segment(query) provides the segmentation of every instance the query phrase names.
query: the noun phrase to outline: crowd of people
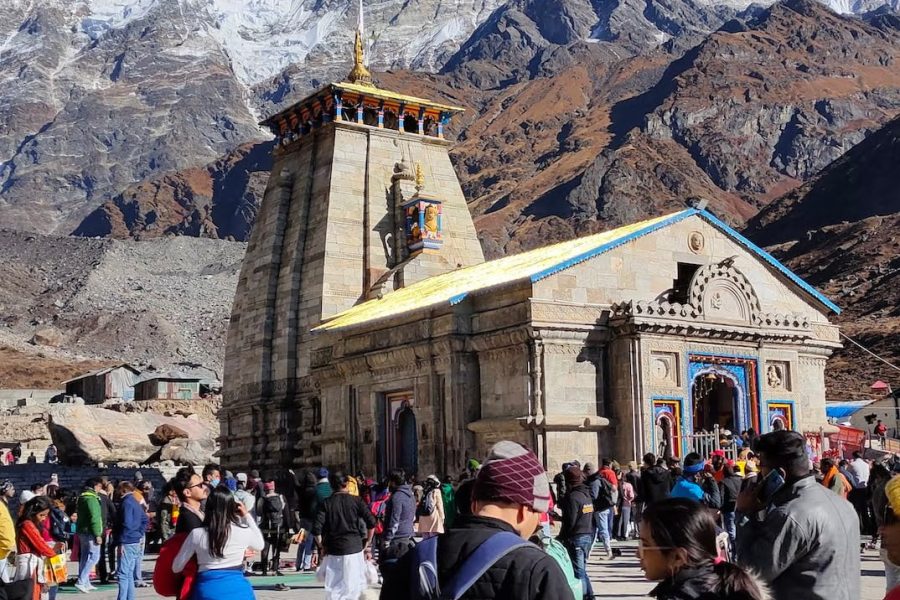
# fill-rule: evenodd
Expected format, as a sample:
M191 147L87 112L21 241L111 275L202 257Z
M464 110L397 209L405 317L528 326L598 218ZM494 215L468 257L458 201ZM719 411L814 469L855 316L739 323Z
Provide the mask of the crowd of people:
M55 479L20 493L15 522L8 502L18 494L9 482L0 483L0 564L7 566L7 597L38 599L43 590L55 598L57 586L47 560L68 554L79 563L74 589L90 594L96 582L117 582L119 600L132 600L143 581L141 569L144 552L160 546L153 580L158 592L185 600L255 598L246 574L281 574L285 568L316 573L330 600L357 600L370 585L381 581L381 598L593 598L594 592L586 562L595 550L602 560L615 560L627 539L637 540L639 561L648 579L659 582L650 595L662 600L795 600L804 599L857 600L860 595L860 533L871 535L870 546L881 545L890 600L900 599L900 479L900 459L876 464L858 455L849 461L811 461L804 436L783 429L753 439L732 462L719 450L704 458L694 452L678 460L646 454L641 465L605 459L592 463L566 462L552 482L533 453L513 441L496 443L482 464L472 459L459 477L417 476L396 468L382 482L322 467L298 473L287 469L264 478L256 471L233 474L216 465L182 469L158 492L138 475L134 481L88 480L77 493L61 489ZM296 557L282 554L295 543Z
M23 462L23 451L21 443L16 443L10 448L0 449L0 465L5 466L23 463L28 464L38 464L38 457L31 451ZM59 464L59 454L56 445L52 443L47 446L42 460L44 464Z

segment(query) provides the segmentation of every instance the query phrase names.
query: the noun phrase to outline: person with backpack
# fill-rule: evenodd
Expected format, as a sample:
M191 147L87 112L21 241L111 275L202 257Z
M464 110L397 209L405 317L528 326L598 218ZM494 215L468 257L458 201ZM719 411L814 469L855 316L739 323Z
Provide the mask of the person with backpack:
M419 519L418 533L424 538L444 533L444 525L445 513L440 480L433 474L428 476L424 484L423 495L417 509L417 515Z
M402 469L397 469L391 472L389 481L390 497L385 508L386 520L383 537L383 545L379 556L382 564L389 561L396 561L406 553L414 544L413 540L416 514L416 504L412 487L405 480L405 475Z
M298 511L299 515L298 530L296 538L299 544L297 553L296 566L297 572L312 570L313 545L312 526L317 514L318 502L316 485L317 483L315 474L310 471L305 471L302 475L298 493Z
M262 531L266 542L262 552L261 560L262 572L264 576L268 575L269 567L271 565L276 574L280 575L280 555L282 543L282 535L284 531L285 515L287 504L284 497L275 491L275 481L269 480L264 483L265 495L257 502L257 513ZM270 550L272 554L271 564L268 557Z
M454 528L442 535L424 540L402 558L390 569L386 569L380 597L385 600L405 599L420 600L442 597L469 599L572 600L572 591L556 560L528 540L539 526L540 514L547 511L551 494L548 478L538 459L531 451L512 441L502 441L494 445L476 477L472 493L474 515L459 516Z
M587 600L591 600L593 596L593 589L586 570L588 560L594 539L594 505L588 486L584 483L582 470L575 466L570 466L564 473L567 493L559 502L559 509L562 514L562 519L559 537L566 547L571 558L575 576L581 581L582 587L581 596Z
M334 493L322 503L313 527L313 533L319 552L325 588L326 600L356 600L367 587L366 572L366 560L371 558L371 543L374 533L375 519L361 498L349 493L349 476L337 470L331 477ZM365 537L361 536L361 522L365 527Z
M387 502L390 496L390 493L387 485L376 485L371 486L371 500L369 508L376 522L372 548L381 548L382 544L385 525L385 515Z
M586 476L586 483L591 495L594 510L593 515L596 539L602 545L604 553L601 557L604 561L613 559L612 541L611 516L618 501L618 489L605 477L598 472L592 463L586 463L584 470Z

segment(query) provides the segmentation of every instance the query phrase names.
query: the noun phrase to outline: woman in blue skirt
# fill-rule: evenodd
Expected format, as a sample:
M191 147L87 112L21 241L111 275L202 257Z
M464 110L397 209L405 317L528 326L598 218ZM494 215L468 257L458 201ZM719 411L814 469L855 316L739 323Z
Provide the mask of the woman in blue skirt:
M264 546L264 538L255 521L235 499L232 492L225 485L219 485L212 491L207 500L203 527L191 531L173 562L173 571L180 574L192 557L196 556L198 572L189 600L253 600L255 597L251 586L243 574L244 557L247 550L261 551Z

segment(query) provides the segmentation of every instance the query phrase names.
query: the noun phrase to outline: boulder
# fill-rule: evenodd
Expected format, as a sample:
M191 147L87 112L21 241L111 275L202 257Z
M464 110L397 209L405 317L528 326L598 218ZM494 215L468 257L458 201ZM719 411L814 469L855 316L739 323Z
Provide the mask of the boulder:
M171 442L162 448L159 457L161 461L172 461L177 464L201 465L213 462L214 454L216 450L216 445L214 440L186 440L178 439Z
M149 412L125 413L94 406L54 404L48 408L50 434L59 451L61 461L68 465L93 464L98 462L113 463L131 461L143 464L160 449L151 442L151 436L161 426L166 425L185 434L185 438L175 439L203 442L202 447L215 446L218 429L215 423L177 417L167 417Z
M181 428L171 424L167 423L157 426L153 433L149 434L150 441L155 446L163 446L175 439L184 438L188 438L189 437L188 433Z
M57 347L61 345L63 341L63 335L57 330L53 328L43 328L36 331L30 341L31 344L44 346Z

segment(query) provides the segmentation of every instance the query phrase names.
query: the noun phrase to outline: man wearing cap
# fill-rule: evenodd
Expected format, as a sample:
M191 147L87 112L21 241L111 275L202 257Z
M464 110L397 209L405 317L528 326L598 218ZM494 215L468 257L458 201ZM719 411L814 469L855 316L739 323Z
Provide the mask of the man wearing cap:
M327 468L323 467L318 469L317 474L316 494L318 505L320 505L328 498L332 495L333 491L329 479L329 472Z
M237 488L234 493L235 499L244 506L248 514L252 515L255 519L256 513L255 507L256 503L256 500L253 495L247 490L248 480L248 476L245 472L236 474Z
M9 502L11 498L15 496L15 486L8 480L4 480L0 485L0 577L3 581L7 581L7 556L16 550L15 526L9 508Z
M769 433L759 438L756 446L760 457L760 483L743 490L738 496L736 508L739 514L736 544L738 562L761 576L771 588L773 600L858 600L861 596L860 582L859 525L855 511L850 503L817 483L810 471L804 436L794 431L781 430Z
M460 517L449 532L437 538L437 579L441 586L446 586L464 566L468 558L484 543L497 533L508 532L527 540L539 526L540 514L549 510L550 488L547 476L534 454L517 443L504 441L494 445L476 477L472 498L473 515ZM480 565L486 570L461 594L461 598L535 600L572 599L572 592L557 562L536 545L526 543L507 552L489 565ZM415 553L408 553L386 574L380 597L386 600L409 597L414 576L418 582L418 566L413 560Z
M725 475L724 468L726 457L724 450L718 449L720 450L714 450L711 454L711 459L712 473L715 480L720 483L724 480Z

